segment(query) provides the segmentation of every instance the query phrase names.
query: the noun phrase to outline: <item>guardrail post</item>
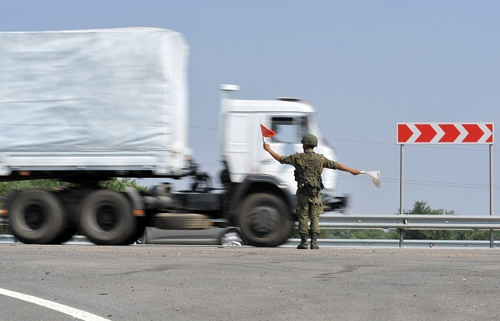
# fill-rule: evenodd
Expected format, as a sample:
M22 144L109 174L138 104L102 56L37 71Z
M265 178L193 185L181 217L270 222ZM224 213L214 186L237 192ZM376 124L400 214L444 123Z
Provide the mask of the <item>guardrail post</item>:
M489 160L490 186L490 216L493 216L493 144L489 144ZM490 248L494 248L494 231L492 228L490 231Z
M403 215L404 213L404 204L403 206L404 200L404 187L403 189L404 183L404 144L401 144L400 147L400 213L398 214ZM399 237L399 248L403 247L404 235L404 230L402 229L398 229Z
M405 230L400 228L399 230L398 228L399 236L399 246L400 248L403 247L404 237ZM409 224L408 223L408 219L406 218L401 222L405 225Z

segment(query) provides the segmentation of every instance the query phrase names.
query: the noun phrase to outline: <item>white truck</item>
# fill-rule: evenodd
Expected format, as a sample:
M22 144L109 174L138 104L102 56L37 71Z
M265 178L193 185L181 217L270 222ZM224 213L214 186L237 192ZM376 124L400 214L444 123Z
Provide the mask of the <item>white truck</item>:
M276 100L236 100L229 97L230 92L239 89L233 85L222 85L219 132L222 167L220 178L222 188L211 187L207 174L201 173L191 159L191 150L188 144L188 101L186 76L188 47L182 35L171 30L151 28L112 29L42 32L0 32L0 182L30 179L54 179L71 183L55 191L36 189L9 192L4 198L1 214L8 219L11 233L23 243L58 244L66 241L78 231L97 245L124 245L133 243L148 226L164 229L203 229L214 224L238 227L248 244L256 246L277 246L285 242L293 232L296 188L292 167L279 164L263 150L259 123L277 132L276 136L267 140L274 150L283 155L301 152L300 138L307 132L319 137L318 152L335 161L334 150L328 147L318 128L313 107L296 99L284 98ZM191 190L172 192L168 183L155 186L149 194L142 194L130 187L123 193L99 188L99 182L115 177L177 179L191 175L194 180ZM332 197L336 184L336 171L324 171L325 207L330 210L342 210L346 204L346 197Z

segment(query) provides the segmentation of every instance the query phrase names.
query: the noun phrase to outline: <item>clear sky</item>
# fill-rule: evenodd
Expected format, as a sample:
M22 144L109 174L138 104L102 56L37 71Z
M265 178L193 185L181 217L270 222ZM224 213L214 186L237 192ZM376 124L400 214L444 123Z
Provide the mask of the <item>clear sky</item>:
M381 170L382 188L377 190L366 176L354 177L346 173L340 173L338 192L352 195L352 214L391 214L399 211L399 184L400 148L396 145L395 128L397 122L493 122L500 127L500 1L437 1L433 0L395 1L331 1L265 0L211 1L179 0L169 1L43 0L2 0L0 8L0 31L31 31L126 27L157 27L181 31L189 44L190 143L196 159L207 172L215 173L219 170L217 140L219 97L218 86L224 83L238 84L242 90L233 96L239 99L271 99L284 96L302 98L316 108L322 133L336 150L338 159L343 164L363 170ZM405 208L411 208L416 200L425 200L434 208L453 210L458 214L489 214L489 157L487 145L437 146L405 145ZM500 147L494 146L495 213L500 216Z

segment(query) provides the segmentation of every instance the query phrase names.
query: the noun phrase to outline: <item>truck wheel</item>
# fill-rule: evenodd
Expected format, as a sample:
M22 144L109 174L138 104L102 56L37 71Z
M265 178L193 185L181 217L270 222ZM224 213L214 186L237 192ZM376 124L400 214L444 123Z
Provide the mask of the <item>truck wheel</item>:
M242 233L248 244L261 247L273 247L278 246L286 242L293 232L294 226L294 222L292 217L289 213L288 208L283 200L274 195L266 193L255 193L247 197L243 203L237 218L238 224Z
M67 217L61 201L52 193L39 189L33 189L20 192L16 197L10 207L9 216L9 222L10 228L14 236L22 242L29 244L50 244L62 236L66 228Z
M90 241L98 245L128 245L137 232L137 220L132 214L131 206L127 198L123 195L117 192L109 190L98 190L93 192L84 199L81 208L78 219L79 226L81 233L87 237Z
M52 244L62 244L72 239L76 232L76 228L74 227L67 227L59 236L49 243Z
M160 213L155 215L152 219L152 226L162 229L171 229L184 230L203 229L208 228L212 226L212 222L206 216L201 214L187 213Z

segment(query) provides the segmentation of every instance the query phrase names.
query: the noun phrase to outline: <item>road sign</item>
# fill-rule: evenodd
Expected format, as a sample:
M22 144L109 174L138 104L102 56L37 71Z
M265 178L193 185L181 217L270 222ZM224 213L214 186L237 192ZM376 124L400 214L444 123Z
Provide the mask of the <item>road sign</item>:
M490 202L490 216L493 216L493 159L494 123L397 123L396 130L396 141L400 146L400 214L404 214L403 202L404 190L403 186L404 176L404 150L405 144L489 144ZM490 229L490 247L494 248L494 231ZM403 235L400 231L400 248L402 245Z
M494 140L493 127L493 123L397 123L397 143L400 144L488 144L492 145Z

